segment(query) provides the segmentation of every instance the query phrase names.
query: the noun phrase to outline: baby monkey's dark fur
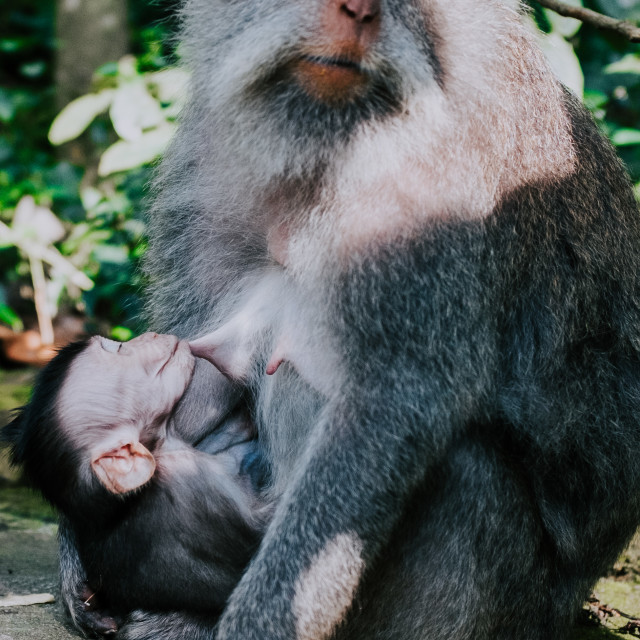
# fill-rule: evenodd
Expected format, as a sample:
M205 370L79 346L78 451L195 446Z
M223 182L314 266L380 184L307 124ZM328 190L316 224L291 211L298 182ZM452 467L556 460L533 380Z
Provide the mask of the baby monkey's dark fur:
M107 490L93 474L84 472L86 453L60 423L57 408L60 391L72 362L87 348L87 341L80 341L66 346L39 375L30 401L2 431L2 440L10 445L12 463L22 465L27 478L64 517L67 534L72 533L85 569L89 593L95 592L102 607L117 618L137 607L160 611L178 609L219 614L260 540L264 514L258 512L256 444L248 438L241 416L229 420L207 439L200 450L172 434L145 442L156 461L155 473L147 484L122 496ZM98 426L100 416L96 416L96 424L86 424L86 431L106 429ZM101 380L95 379L95 394L99 396Z

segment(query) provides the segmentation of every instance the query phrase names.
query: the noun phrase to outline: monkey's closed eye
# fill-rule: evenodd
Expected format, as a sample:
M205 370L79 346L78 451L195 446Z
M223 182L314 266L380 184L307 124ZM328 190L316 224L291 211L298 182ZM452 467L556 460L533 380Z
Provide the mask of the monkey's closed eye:
M113 353L117 353L120 349L123 343L112 340L105 338L101 338L101 346L103 350Z

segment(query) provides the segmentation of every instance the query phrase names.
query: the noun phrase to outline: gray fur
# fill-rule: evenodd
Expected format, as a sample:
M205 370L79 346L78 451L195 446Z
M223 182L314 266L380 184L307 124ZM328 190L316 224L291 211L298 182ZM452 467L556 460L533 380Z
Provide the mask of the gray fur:
M279 268L306 320L298 330L300 344L320 344L334 367L334 385L313 385L289 365L268 378L261 367L271 354L260 354L250 381L254 419L273 469L273 493L280 502L259 551L230 599L217 628L210 621L184 616L135 613L120 634L129 640L188 638L271 640L311 636L298 628L299 583L336 540L356 540L366 567L346 618L317 621L335 640L560 639L600 572L615 558L640 522L640 218L625 171L582 107L558 85L519 19L516 3L493 0L383 0L381 35L362 61L376 89L358 103L332 107L317 104L278 72L313 40L322 0L190 0L184 7L184 35L193 76L191 101L178 135L160 170L150 223L149 310L152 329L193 338L226 324L245 292ZM275 253L273 237L284 229L286 253ZM328 600L337 583L322 583Z

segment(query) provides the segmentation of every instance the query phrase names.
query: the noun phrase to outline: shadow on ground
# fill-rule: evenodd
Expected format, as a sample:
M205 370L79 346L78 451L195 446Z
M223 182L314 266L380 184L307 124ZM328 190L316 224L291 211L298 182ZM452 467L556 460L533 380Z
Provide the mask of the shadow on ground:
M58 590L57 565L56 518L54 512L38 497L28 489L17 485L18 473L9 468L5 455L0 451L0 599L7 596L48 593L54 595L56 600L53 604L0 608L0 640L72 640L78 637L66 627ZM10 419L10 410L26 402L34 374L34 370L15 370L10 372L0 371L0 427Z
M4 608L0 607L0 640L70 640L77 637L65 625L63 612L60 605L57 574L57 549L55 516L49 507L27 489L16 487L0 487L0 598L11 595L20 595L49 593L55 596L57 602L47 605L36 605Z

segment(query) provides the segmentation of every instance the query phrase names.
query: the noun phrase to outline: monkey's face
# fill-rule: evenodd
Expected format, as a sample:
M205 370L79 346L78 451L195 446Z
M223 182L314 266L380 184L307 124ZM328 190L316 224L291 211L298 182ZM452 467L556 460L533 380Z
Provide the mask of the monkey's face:
M193 374L194 360L186 341L179 341L176 336L148 333L126 343L120 343L97 336L90 340L85 349L77 355L71 364L61 388L55 408L59 425L79 453L79 482L90 483L96 479L112 494L123 495L135 490L147 483L153 476L156 466L153 454L165 439L167 420L174 407L185 391Z
M345 141L360 124L401 112L407 98L421 87L437 87L441 72L429 30L426 2L417 0L244 0L240 3L217 0L193 0L185 7L186 41L192 45L188 52L193 68L197 100L206 100L203 108L217 119L216 141L227 131L234 131L233 148L238 149L237 131L242 130L252 142L252 157L256 152L256 145L269 149L272 163L278 164L277 149L302 154L311 148L316 166L323 164L323 150L318 143L329 149ZM302 165L306 160L294 157L288 161L293 165ZM274 133L287 143L278 145Z
M309 256L326 256L335 249L336 256L318 262L342 264L373 246L419 233L434 220L452 216L477 219L490 215L499 201L524 185L568 175L575 170L575 156L566 99L520 15L518 0L191 0L185 5L185 36L194 73L189 117L185 118L186 135L173 147L184 166L193 166L194 151L208 171L197 171L196 208L220 218L219 210L231 212L220 228L233 229L245 216L250 224L257 217L267 230L268 251L275 260L290 267L297 263L308 269Z
M105 439L134 438L152 451L157 442L164 438L166 420L188 385L193 372L194 360L186 341L180 341L174 336L148 333L125 343L120 343L97 336L90 340L87 347L75 359L62 386L56 408L61 426L83 450L92 450L97 445L102 449Z
M380 37L381 25L381 0L348 0L344 2L327 2L317 8L315 33L312 41L302 40L298 55L294 56L286 70L292 81L303 89L313 100L337 106L367 95L374 85L374 76L364 63L370 53L374 51Z
M231 3L226 0L192 0L186 7L187 33L196 32L196 37L188 39L203 48L190 53L197 59L207 59L209 72L218 81L209 91L225 90L227 80L242 81L241 90L254 89L263 81L299 84L315 101L338 105L353 101L375 88L376 84L387 84L389 72L401 79L406 77L405 67L409 67L415 77L416 66L428 68L427 75L432 78L437 75L434 65L436 59L428 30L429 6L438 3L415 0L289 0L285 1L249 0ZM197 38L201 29L203 39Z

